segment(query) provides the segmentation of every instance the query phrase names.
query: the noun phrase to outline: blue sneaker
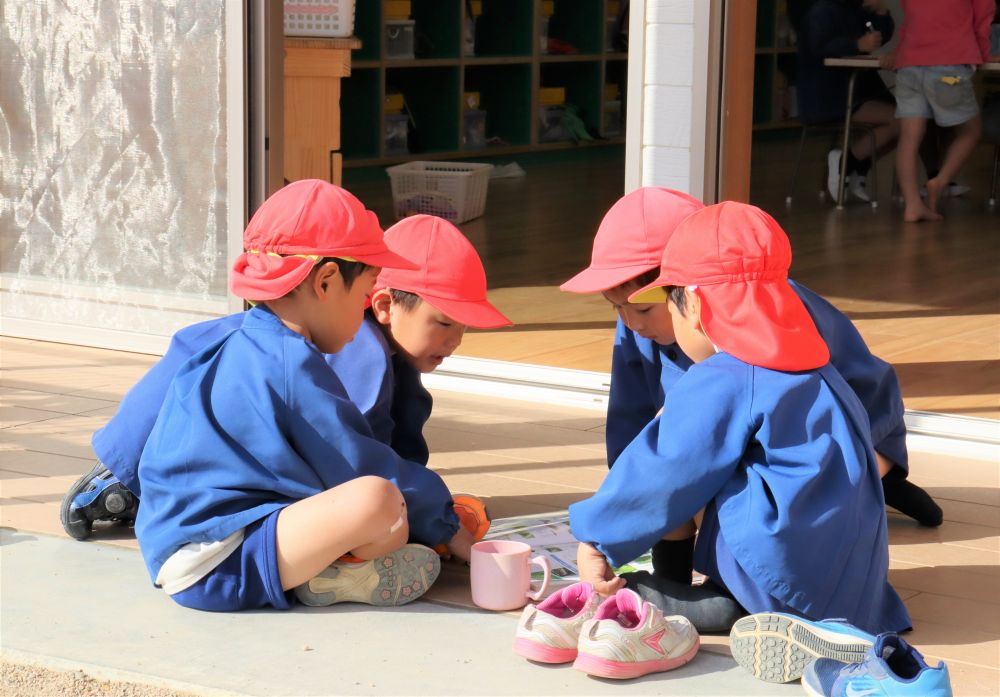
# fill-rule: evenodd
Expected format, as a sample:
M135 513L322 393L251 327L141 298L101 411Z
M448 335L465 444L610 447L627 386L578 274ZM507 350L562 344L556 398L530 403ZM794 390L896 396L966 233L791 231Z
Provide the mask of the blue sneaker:
M952 697L948 668L942 661L935 667L929 667L920 653L894 633L886 633L878 636L874 645L868 652L863 662L849 665L826 659L818 659L805 669L802 678L802 685L806 693L815 697Z
M83 540L91 535L94 521L122 521L134 524L140 500L126 488L99 460L91 470L76 481L61 501L60 519L67 534L76 539Z
M788 682L800 678L804 669L817 658L828 658L843 663L857 663L863 661L867 651L874 643L875 637L840 619L830 619L819 622L811 621L794 615L782 613L759 613L739 619L733 626L730 633L730 646L733 657L741 666L760 680L778 683Z

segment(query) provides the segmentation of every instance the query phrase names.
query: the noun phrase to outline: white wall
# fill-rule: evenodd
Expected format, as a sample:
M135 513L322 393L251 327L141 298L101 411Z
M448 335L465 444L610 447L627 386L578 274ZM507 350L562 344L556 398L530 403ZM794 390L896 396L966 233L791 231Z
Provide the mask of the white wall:
M626 191L645 185L663 186L685 191L699 197L704 196L704 172L706 133L706 106L709 58L710 4L707 0L632 0L630 23L629 93L626 159Z

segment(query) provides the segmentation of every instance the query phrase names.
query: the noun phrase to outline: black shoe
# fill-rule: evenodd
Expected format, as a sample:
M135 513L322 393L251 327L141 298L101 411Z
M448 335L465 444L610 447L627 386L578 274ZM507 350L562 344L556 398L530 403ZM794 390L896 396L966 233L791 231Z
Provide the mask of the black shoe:
M60 511L60 519L66 532L75 539L83 540L90 536L94 521L123 521L134 524L140 500L126 488L99 460L90 471L75 482L62 500Z

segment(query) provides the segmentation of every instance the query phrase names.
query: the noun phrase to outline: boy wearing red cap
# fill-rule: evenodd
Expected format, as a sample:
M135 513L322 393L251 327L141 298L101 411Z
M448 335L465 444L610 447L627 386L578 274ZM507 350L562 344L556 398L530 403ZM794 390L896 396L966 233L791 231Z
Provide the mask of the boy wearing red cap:
M389 247L425 265L415 272L384 268L376 283L373 303L354 338L339 353L323 355L368 423L375 438L391 446L402 458L426 465L429 453L422 431L431 411L432 398L420 381L420 373L430 371L460 344L465 325L491 329L511 323L487 301L485 272L475 250L458 229L440 218L423 215L406 219L388 230L384 238ZM61 508L62 525L71 536L82 540L90 535L94 520L135 520L141 488L135 470L173 376L189 357L242 326L246 312L190 326L176 333L165 356L127 393L114 417L91 440L100 461L68 491ZM421 297L428 301L427 307L417 308Z
M703 208L703 204L688 195L667 189L645 186L625 196L612 207L602 221L595 238L591 265L561 287L567 292L602 293L619 313L614 346L606 435L609 465L613 464L627 445L655 420L667 393L692 363L677 345L667 307L664 303L629 303L628 296L657 277L661 255L677 225L687 216ZM925 492L905 479L908 467L902 399L893 367L871 354L852 322L826 300L790 279L788 283L803 303L830 349L832 363L859 396L867 412L880 466L887 503L928 526L941 524L941 510ZM689 586L694 543L693 528L683 527L652 547L655 575L666 580ZM689 590L692 600L706 600L705 588ZM686 606L681 613L697 619L698 613ZM705 632L708 626L694 621ZM673 596L684 593L672 588ZM723 612L720 621L728 621Z
M224 611L270 606L287 609L293 597L313 606L348 601L397 606L420 596L435 579L441 564L432 549L407 542L407 538L431 545L446 543L454 553L467 558L471 535L460 528L449 490L433 470L403 459L372 436L369 427L322 355L339 351L357 331L379 267L413 267L412 263L387 248L376 217L346 191L317 179L292 183L268 199L250 221L243 240L247 251L235 262L231 276L232 292L257 303L238 327L196 353L176 370L138 465L142 497L135 529L151 578L179 604L198 609ZM337 561L349 551L366 562Z
M630 297L638 302L668 302L678 344L695 364L673 385L660 418L624 449L595 496L569 507L571 526L580 544L581 574L600 584L614 578L606 564L623 565L705 509L695 551L695 565L724 587L749 612L785 611L812 618L841 617L867 632L902 631L911 625L906 609L888 582L887 529L880 480L867 414L857 395L830 362L828 346L786 276L792 255L786 235L771 217L753 206L729 202L701 209L679 225L665 248L659 278Z
M392 407L390 412L391 444L403 457L426 463L429 455L421 430L431 414L432 398L420 381L420 374L432 372L459 347L467 327L490 329L512 325L487 299L487 282L484 268L474 248L460 230L444 219L428 215L415 215L398 222L386 231L385 243L417 264L417 269L385 268L379 275L374 287L363 330L355 340L370 341L370 349L334 357L332 363L339 374L388 376L381 381L389 388Z

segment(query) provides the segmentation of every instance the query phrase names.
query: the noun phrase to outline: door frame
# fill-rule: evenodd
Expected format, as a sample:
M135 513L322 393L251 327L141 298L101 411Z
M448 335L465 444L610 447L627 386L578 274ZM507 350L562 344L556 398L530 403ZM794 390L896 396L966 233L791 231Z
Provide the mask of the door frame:
M692 45L691 122L688 142L690 151L687 192L708 203L729 199L745 201L749 198L750 153L752 130L753 78L756 14L757 0L693 0L688 21L693 27ZM646 89L647 67L651 57L646 55L646 41L652 0L630 0L628 99L627 107L625 193L652 182L643 182L645 149ZM682 17L677 24L685 24Z

